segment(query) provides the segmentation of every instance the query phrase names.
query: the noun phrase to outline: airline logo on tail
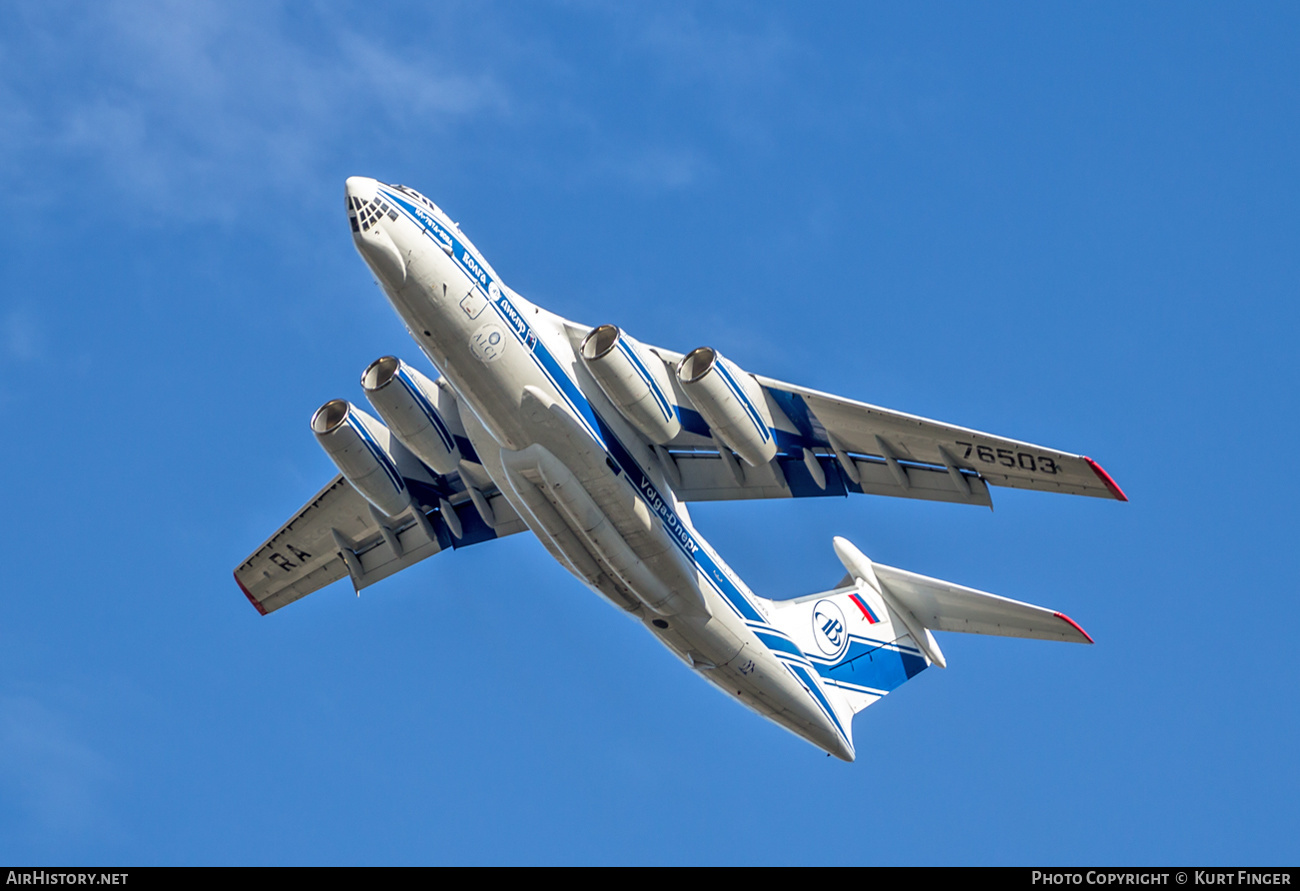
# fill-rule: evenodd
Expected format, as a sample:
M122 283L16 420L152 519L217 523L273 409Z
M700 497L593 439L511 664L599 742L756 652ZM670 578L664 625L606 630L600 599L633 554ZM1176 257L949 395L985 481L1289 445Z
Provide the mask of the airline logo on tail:
M812 612L812 626L815 640L820 650L826 655L833 658L840 656L848 646L849 638L844 615L837 605L827 599L817 603Z

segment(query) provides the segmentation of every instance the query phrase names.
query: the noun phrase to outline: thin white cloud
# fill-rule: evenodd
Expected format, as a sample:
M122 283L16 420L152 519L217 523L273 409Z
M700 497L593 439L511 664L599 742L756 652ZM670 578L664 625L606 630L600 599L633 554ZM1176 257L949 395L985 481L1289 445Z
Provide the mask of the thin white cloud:
M178 3L117 2L83 8L63 41L49 42L49 32L64 25L65 14L26 10L23 28L0 38L0 72L7 87L0 95L0 120L9 125L0 137L0 163L8 167L6 174L67 172L69 165L88 165L95 181L132 197L123 211L229 219L254 196L317 181L329 156L352 146L374 146L412 114L420 116L422 127L451 126L473 115L502 114L507 107L504 92L488 73L454 68L438 54L396 52L361 32L316 16L310 46L301 38L296 17L312 11L273 4Z
M22 3L0 38L0 172L42 196L64 178L102 190L127 219L235 219L261 196L317 189L323 176L339 176L339 165L385 158L428 157L442 164L501 163L500 152L515 158L511 169L571 182L620 180L638 191L690 187L724 166L717 140L751 146L769 141L785 115L798 64L807 55L773 16L639 8L618 4L580 9L592 57L576 64L560 33L529 27L507 9L475 4L362 17L324 5L154 0L116 0L75 10ZM587 82L605 64L645 91L654 113L639 118ZM686 92L690 114L680 119L658 111Z

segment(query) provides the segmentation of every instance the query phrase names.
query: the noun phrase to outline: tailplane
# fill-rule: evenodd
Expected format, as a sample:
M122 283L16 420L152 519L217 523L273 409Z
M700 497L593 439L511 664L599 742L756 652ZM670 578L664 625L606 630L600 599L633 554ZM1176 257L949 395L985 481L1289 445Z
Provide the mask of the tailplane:
M824 686L835 688L842 694L850 716L875 702L932 664L946 668L945 658L931 631L950 631L1086 643L1093 641L1075 622L1059 612L873 562L846 539L837 537L833 545L848 574L834 590L785 601L774 601L771 621L792 637L815 666Z

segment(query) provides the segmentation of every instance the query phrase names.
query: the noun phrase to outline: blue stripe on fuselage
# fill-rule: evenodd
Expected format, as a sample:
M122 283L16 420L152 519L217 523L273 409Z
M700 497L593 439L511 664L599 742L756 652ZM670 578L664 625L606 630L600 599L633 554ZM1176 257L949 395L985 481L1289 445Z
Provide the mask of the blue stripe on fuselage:
M813 663L820 676L847 688L859 688L867 692L890 692L928 667L926 660L913 649L853 636L844 658L835 664Z
M751 625L751 629L765 646L775 653L785 653L799 658L802 662L807 663L806 656L796 644L783 634L773 633L771 626L761 627L755 627Z

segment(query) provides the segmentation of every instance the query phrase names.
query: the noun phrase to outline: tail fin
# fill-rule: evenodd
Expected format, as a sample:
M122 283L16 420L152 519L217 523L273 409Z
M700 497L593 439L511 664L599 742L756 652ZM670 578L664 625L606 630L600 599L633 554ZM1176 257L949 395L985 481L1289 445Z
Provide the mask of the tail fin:
M867 707L928 667L931 663L903 626L896 621L881 598L863 584L851 579L833 590L785 601L775 601L771 621L793 639L813 663L824 685L837 688L843 695L850 712L845 719Z
M1092 643L1086 632L1062 613L872 562L845 538L835 538L835 550L849 573L837 588L830 591L775 603L772 622L792 637L817 668L823 684L839 688L853 714L863 710L933 663L946 668L946 661L930 630L937 630Z

